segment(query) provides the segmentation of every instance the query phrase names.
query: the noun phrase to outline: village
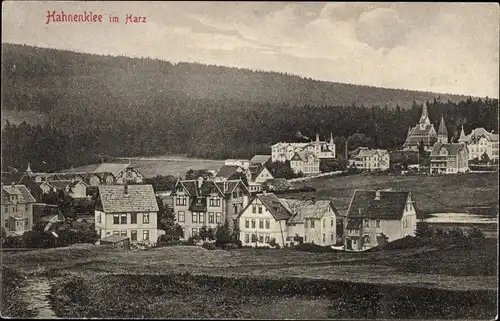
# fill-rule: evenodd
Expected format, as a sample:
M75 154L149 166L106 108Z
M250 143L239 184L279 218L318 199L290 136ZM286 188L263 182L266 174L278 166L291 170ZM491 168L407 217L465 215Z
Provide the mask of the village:
M282 248L307 243L345 251L364 251L386 243L416 235L418 206L412 194L419 191L390 189L376 190L355 190L346 206L339 206L333 199L316 197L314 189L292 186L297 182L307 182L315 178L364 173L382 175L459 175L470 172L498 168L498 134L478 128L466 135L463 126L459 137L452 141L442 116L437 131L429 118L426 103L417 124L409 128L405 143L400 151L373 149L361 146L349 152L346 144L343 159L347 164L341 168L332 134L328 140L320 140L319 134L308 142L279 142L271 146L270 155L256 155L250 159L228 159L220 169L215 171L189 169L185 177L177 177L166 184L159 184L159 178L146 177L134 166L129 163L101 163L86 171L71 169L55 173L34 173L29 164L24 172L2 172L2 247L44 247L42 240L48 240L45 246L66 245L73 242L88 242L128 249L177 244L182 241L207 247L221 246ZM391 153L427 155L427 162L419 158L416 164L391 162ZM334 171L320 171L320 165L335 162Z

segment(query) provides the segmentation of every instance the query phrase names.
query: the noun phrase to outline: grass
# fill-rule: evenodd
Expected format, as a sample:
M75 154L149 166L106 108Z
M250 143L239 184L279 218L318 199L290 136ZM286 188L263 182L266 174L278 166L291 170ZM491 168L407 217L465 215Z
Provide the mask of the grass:
M364 253L312 253L287 249L278 250L266 249L208 250L192 246L177 246L132 252L96 246L60 248L13 253L2 253L2 265L27 275L48 277L57 284L52 288L51 303L56 315L67 317L137 317L140 310L143 318L314 318L390 318L419 316L423 318L487 318L495 303L497 278L497 239L481 239L467 247L461 248L429 244L421 247Z
M317 199L333 198L339 208L347 208L350 200L355 190L366 189L380 189L407 190L412 192L417 208L423 213L433 213L451 211L474 211L470 207L486 206L495 208L495 215L498 215L498 173L470 173L458 175L432 176L389 176L383 175L373 176L364 174L315 179L295 185L299 187L306 185L316 188L315 194Z

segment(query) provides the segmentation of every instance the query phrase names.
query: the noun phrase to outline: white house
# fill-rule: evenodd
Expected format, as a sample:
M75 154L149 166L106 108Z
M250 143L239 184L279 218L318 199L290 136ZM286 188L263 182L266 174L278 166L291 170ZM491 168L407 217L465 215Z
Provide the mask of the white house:
M320 160L313 152L305 151L299 151L294 154L290 161L290 166L293 171L298 174L300 172L307 176L308 175L315 175L320 173Z
M336 244L343 241L343 234L345 219L345 215L340 214L331 200L317 200L313 199L307 200L285 199L280 199L293 215L287 223L288 236L287 241L294 244L294 238L298 236L302 238L302 242L307 243L312 243L323 246Z
M482 155L486 153L490 159L499 159L499 135L494 133L493 130L491 133L487 131L483 128L477 128L472 131L469 135L465 135L463 125L460 136L458 142L462 143L466 143L468 145L469 157L468 155L469 160L476 158L481 159Z
M2 185L1 220L7 236L16 235L22 235L24 232L32 230L33 224L33 205L36 201L25 185Z
M159 210L152 185L123 185L99 185L100 204L96 204L95 217L95 229L102 240L111 235L119 235L129 237L132 243L140 243L155 244L159 234L157 228L157 216Z
M390 163L390 158L389 154L387 150L379 149L369 149L366 147L360 147L358 152L350 161L350 165L355 167L359 169L371 171L372 170L385 170L389 169Z
M347 214L347 222L344 243L346 250L361 251L377 246L381 240L382 234L386 236L390 242L391 241L415 235L417 219L415 206L410 192L388 191L362 191L356 190L351 200Z
M296 152L302 152L306 151L314 154L316 158L323 159L335 158L335 144L333 140L333 136L331 134L329 142L324 141L320 141L318 133L316 136L316 140L309 143L290 143L282 142L275 144L271 146L271 158L272 162L278 162L276 161L284 162L292 159Z
M282 247L285 245L287 236L287 222L292 215L288 210L273 193L257 194L255 198L249 202L247 206L243 209L238 217L238 223L241 241L243 246L250 246L254 247L263 246L273 240Z
M464 143L449 143L445 144L441 143L435 143L430 154L430 161L431 159L430 170L430 174L453 174L467 172L468 170L468 161L469 157L468 146Z

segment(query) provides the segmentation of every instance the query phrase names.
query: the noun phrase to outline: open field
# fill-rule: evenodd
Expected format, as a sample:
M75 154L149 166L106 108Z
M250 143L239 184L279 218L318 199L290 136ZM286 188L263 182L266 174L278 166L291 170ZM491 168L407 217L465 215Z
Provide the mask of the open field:
M193 246L179 246L153 249L146 251L121 251L93 245L2 254L3 267L15 270L30 280L40 278L49 279L52 286L50 303L57 316L78 317L131 317L137 309L144 311L144 317L177 318L215 317L272 318L385 318L404 317L441 318L490 318L495 315L497 286L497 239L477 239L468 247L443 247L439 245L408 249L363 253L309 253L289 249L275 250L265 249L209 250Z
M408 176L368 175L361 174L357 175L341 176L330 178L315 179L294 185L298 187L311 186L316 189L315 195L317 199L334 198L338 208L347 208L351 197L356 189L382 189L407 190L412 192L417 208L421 213L458 212L469 212L474 213L474 209L468 207L494 207L488 214L498 217L498 173L469 173L467 174L436 176ZM286 197L301 197L301 195L291 195ZM480 210L484 212L484 208Z

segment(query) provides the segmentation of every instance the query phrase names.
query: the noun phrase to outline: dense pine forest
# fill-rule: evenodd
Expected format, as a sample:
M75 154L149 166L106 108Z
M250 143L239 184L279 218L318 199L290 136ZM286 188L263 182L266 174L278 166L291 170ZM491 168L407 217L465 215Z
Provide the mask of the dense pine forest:
M403 145L409 125L414 126L419 119L422 103L427 100L431 122L437 123L443 113L450 135L458 135L462 124L468 134L475 126L497 131L498 123L498 99L474 99L465 97L322 82L279 73L183 63L175 65L159 60L101 56L14 45L2 44L2 110L36 112L46 115L48 120L45 124L32 125L25 123L17 125L5 123L2 130L2 168L13 167L23 170L31 160L33 170L48 171L99 161L103 158L119 156L142 156L180 153L198 157L215 158L249 157L258 153L269 153L270 145L279 141L297 141L296 132L312 138L319 133L323 139L333 134L338 145L338 152L342 154L344 139L357 133L366 135L371 146L392 149Z

